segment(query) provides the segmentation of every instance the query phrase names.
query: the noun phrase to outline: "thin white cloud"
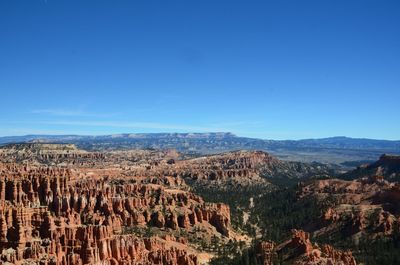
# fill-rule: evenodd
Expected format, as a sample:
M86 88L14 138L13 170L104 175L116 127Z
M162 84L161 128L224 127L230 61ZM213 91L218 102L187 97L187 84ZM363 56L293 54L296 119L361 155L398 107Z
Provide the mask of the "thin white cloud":
M28 128L3 128L5 129L0 129L0 137L5 136L19 136L31 134L40 135L58 135L73 134L75 133L70 133L63 130L48 130L44 129L44 130Z
M75 126L96 127L111 127L115 128L138 129L146 129L169 130L186 131L198 132L220 131L224 129L219 126L197 126L178 124L167 124L155 122L137 122L115 121L44 121L40 122L35 122L36 124L51 125Z
M32 110L31 113L34 114L49 116L68 117L82 117L101 118L109 118L114 116L121 115L121 113L117 113L97 114L91 113L78 108L76 110L70 109L40 109Z
M59 126L63 127L63 131L52 131L57 134L61 133L67 134L78 134L84 132L84 134L102 134L103 131L105 135L109 131L118 132L128 130L144 132L148 131L159 132L165 131L172 132L230 132L244 134L240 131L245 128L249 130L257 128L260 124L260 122L249 121L247 122L236 122L232 121L220 123L212 123L205 125L198 125L180 124L156 122L141 122L119 121L114 121L110 120L106 121L96 120L50 120L46 121L41 120L37 121L10 121L5 123L13 124L14 129L18 128L17 124L24 126L24 129L19 130L19 133L23 131L33 133L32 130L26 129L27 125L31 123L35 127L42 127L46 126L49 132L53 129L59 130L59 128L48 126ZM40 129L34 132L35 133L42 132ZM46 130L43 130L44 134Z
M77 110L56 109L38 109L36 110L32 110L31 113L36 114L43 114L57 116L82 116L86 114L83 111Z

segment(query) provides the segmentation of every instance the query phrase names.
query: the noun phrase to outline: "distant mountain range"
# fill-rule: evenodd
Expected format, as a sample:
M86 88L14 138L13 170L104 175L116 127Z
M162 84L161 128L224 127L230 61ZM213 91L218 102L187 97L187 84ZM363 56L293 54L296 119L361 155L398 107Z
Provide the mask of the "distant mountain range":
M235 150L261 150L269 152L277 156L282 159L302 161L307 162L316 161L325 163L347 165L351 166L376 160L384 153L396 154L400 154L400 141L351 138L342 136L318 139L290 140L267 140L237 136L231 133L219 132L214 133L151 133L129 134L120 134L96 136L72 135L33 135L0 137L0 145L11 143L32 142L67 143L72 143L83 149L90 150L102 150L139 149L167 149L171 148L176 149L181 152L197 154L212 154Z

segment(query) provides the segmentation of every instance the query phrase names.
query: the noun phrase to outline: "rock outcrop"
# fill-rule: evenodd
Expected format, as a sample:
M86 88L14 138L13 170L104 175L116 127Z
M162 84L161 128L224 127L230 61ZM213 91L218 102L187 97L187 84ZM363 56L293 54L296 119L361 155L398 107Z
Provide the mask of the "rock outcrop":
M370 176L351 181L335 179L313 181L309 184L301 187L300 198L307 197L312 197L323 204L327 202L330 204L323 213L320 220L316 220L317 228L314 232L317 236L322 237L326 236L326 233L339 233L347 238L355 240L355 242L361 238L372 240L379 237L396 237L400 235L399 227L400 223L400 184L386 181L382 176Z
M376 162L369 164L362 165L355 169L343 174L342 178L353 180L353 179L357 179L361 177L366 177L381 176L390 181L400 181L400 155L393 155L383 154Z
M283 264L306 265L356 265L356 261L351 252L338 250L329 245L324 245L321 247L311 242L309 233L307 233L301 230L293 230L291 239L277 246L274 242L266 241L260 241L255 247L256 258L264 265Z
M40 167L31 167L14 164L0 164L0 260L20 265L25 259L42 264L189 264L197 264L197 257L187 252L186 241L172 244L157 237L139 237L128 232L130 227L154 227L173 230L186 229L202 224L212 227L223 236L229 236L230 218L229 207L225 205L205 203L200 197L187 191L173 188L175 184L183 184L171 180L163 181L163 185L151 183L151 179L144 181L134 177L101 176L64 168Z
M356 265L356 262L351 252L338 250L329 245L324 245L320 248L318 245L311 242L309 233L299 230L292 230L292 238L288 241L276 247L276 250L281 259L296 265L310 265L314 264L323 265Z
M189 180L193 183L198 183L202 185L212 183L235 184L247 186L264 186L269 185L268 178L306 178L312 176L327 176L332 172L326 165L284 161L278 159L265 152L259 151L237 151L193 158L188 157L173 150L132 150L105 152L88 152L77 148L73 145L31 143L33 144L12 144L0 148L0 160L10 163L14 162L40 166L40 165L82 168L113 168L131 176L160 177L171 176Z

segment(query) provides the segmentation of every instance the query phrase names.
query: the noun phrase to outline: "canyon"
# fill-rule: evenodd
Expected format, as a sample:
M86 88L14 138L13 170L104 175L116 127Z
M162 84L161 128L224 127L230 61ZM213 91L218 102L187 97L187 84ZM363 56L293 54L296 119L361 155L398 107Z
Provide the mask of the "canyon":
M167 149L93 151L83 150L71 144L29 143L7 145L0 148L0 264L169 264L174 265L215 264L221 255L220 250L233 246L234 254L225 254L230 259L248 249L253 251L258 264L332 264L353 265L357 262L350 249L336 248L334 243L320 243L321 239L340 234L353 241L383 237L396 238L399 234L400 185L395 182L388 182L384 177L373 174L351 180L333 178L335 170L323 164L282 161L263 151L237 151L204 156L194 156ZM302 227L287 232L291 234L284 240L272 241L267 238L252 235L242 226L232 222L241 206L229 203L228 199L242 196L248 201L244 191L251 191L251 208L262 207L260 196L278 189L276 180L299 182L296 196L299 201L311 198L319 202L330 200L330 207L321 207L321 214L310 227ZM208 200L211 194L229 194L221 201ZM397 163L397 157L381 157L392 166ZM248 210L249 217L257 216Z

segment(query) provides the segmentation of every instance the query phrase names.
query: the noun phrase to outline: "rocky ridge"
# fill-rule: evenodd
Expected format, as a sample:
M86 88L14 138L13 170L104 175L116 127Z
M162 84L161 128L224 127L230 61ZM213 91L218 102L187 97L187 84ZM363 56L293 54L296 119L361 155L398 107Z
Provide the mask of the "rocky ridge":
M137 150L102 152L89 152L78 149L73 145L51 144L20 144L8 145L0 148L0 158L5 162L18 162L39 165L86 167L118 167L131 175L154 176L178 176L184 178L196 180L216 181L233 180L245 181L249 179L264 183L266 178L300 178L328 176L333 173L331 168L325 165L316 163L311 164L295 162L282 161L265 152L259 151L237 151L220 154L191 158L172 150Z
M332 206L328 208L321 218L321 224L315 233L319 235L334 231L339 228L342 234L344 234L355 239L359 236L366 234L369 236L376 237L382 235L391 235L400 233L399 227L400 221L400 185L397 183L390 183L380 176L362 178L354 181L349 181L334 179L316 181L311 184L303 186L299 197L308 196L313 196L319 200L329 200Z
M371 176L369 177L378 176L382 176L386 179L390 181L400 181L400 155L393 155L383 154L377 161L373 163L360 166L356 169L343 174L342 178L347 179L356 179L362 177Z

